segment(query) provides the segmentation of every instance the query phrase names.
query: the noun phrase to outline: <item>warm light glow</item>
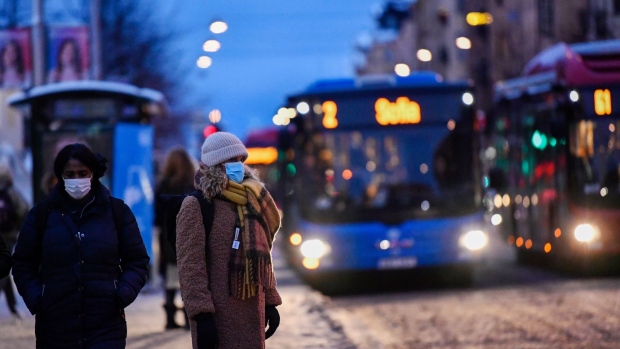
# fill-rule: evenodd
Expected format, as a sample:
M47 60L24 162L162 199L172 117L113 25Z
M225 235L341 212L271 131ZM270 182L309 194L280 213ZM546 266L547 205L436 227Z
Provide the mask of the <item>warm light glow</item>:
M499 214L494 214L491 218L491 223L496 226L502 223L502 216Z
M342 172L342 177L346 180L350 180L352 177L352 171L348 169L347 169Z
M420 105L414 101L410 101L408 97L398 97L394 103L391 103L387 98L379 98L375 103L376 119L379 124L384 126L387 125L410 124L418 124L421 120Z
M554 236L557 238L559 238L562 234L561 230L560 228L556 228L554 232Z
M588 243L591 242L598 237L598 235L597 231L592 225L588 224L580 224L575 228L574 235L576 240L580 242L584 242Z
M609 128L608 128L610 132L614 133L615 131L615 125L612 123L610 123L609 126Z
M208 117L209 121L214 124L218 123L220 122L222 117L221 112L219 109L215 109L211 111L210 110Z
M211 66L212 62L212 60L210 57L206 56L202 56L198 58L197 62L197 66L200 68L205 69Z
M502 196L500 194L496 194L493 201L496 208L501 208L502 204Z
M338 108L335 102L331 101L325 101L322 105L322 111L324 115L322 123L325 128L330 129L336 128L338 125L338 121L336 118Z
M221 21L216 21L212 22L209 28L212 33L216 34L220 34L225 32L228 28L227 24L225 22Z
M456 45L459 49L468 50L466 49L471 49L471 41L466 37L458 37L456 40Z
M595 113L600 116L610 115L612 111L612 103L611 94L609 89L597 89L594 93L594 105Z
M449 120L447 124L447 128L452 131L453 129L454 131L455 125L455 121L451 119L452 120Z
M303 258L302 263L302 264L306 269L313 270L318 268L320 263L319 264L319 259L315 258Z
M510 196L508 194L504 194L504 196L502 198L502 203L504 207L508 207L510 204Z
M328 247L323 241L316 239L312 240L307 240L301 244L300 249L302 255L307 258L320 258L325 255L328 251Z
M295 109L293 108L287 108L281 107L278 111L276 115L272 119L275 125L287 125L290 123L290 119L296 117L297 113Z
M551 243L546 243L544 247L545 254L546 253L550 253L550 252L552 248L552 247Z
M408 65L403 63L398 63L400 64L396 64L394 70L397 75L402 77L406 77L409 76L411 71Z
M391 245L389 240L382 240L379 245L379 246L382 250L386 250L390 248L390 244Z
M524 238L520 237L516 239L515 244L517 247L521 247L523 244L523 239Z
M289 240L292 245L296 246L302 243L302 238L301 234L297 233L293 233L290 237Z
M471 93L467 92L465 92L462 96L462 100L465 105L472 105L474 101L474 97Z
M308 113L310 109L310 107L308 103L304 102L301 102L297 104L296 108L298 112L304 115Z
M203 50L206 52L216 52L220 49L221 45L220 45L219 41L211 39L212 40L207 40L203 45Z
M278 153L276 147L253 147L251 148L247 148L248 156L244 164L252 165L259 164L264 164L266 165L274 163L278 157Z
M579 100L579 93L576 91L574 90L569 93L569 97L572 102L578 102Z
M469 25L474 26L488 25L492 23L493 22L493 18L491 14L486 12L469 12L466 17L466 21Z
M432 60L432 53L427 49L421 49L417 51L417 57L420 61L424 62L428 62Z
M532 246L533 245L532 240L528 239L525 243L525 245L526 249L530 249Z
M476 251L480 250L485 247L488 243L488 236L482 231L478 230L474 230L468 232L461 236L460 241L461 245L468 249L472 251Z

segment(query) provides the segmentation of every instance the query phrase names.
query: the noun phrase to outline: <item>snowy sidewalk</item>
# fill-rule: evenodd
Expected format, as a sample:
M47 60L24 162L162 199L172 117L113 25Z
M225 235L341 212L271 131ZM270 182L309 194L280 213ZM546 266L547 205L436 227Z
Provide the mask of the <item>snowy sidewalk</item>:
M330 320L325 311L325 303L330 300L301 283L294 274L284 263L278 250L274 250L274 262L279 291L283 299L283 305L278 307L281 317L281 324L274 336L267 341L267 349L287 349L296 348L303 349L326 348L341 349L354 348L346 338L339 324ZM148 289L141 293L135 302L126 309L128 328L127 349L182 349L191 347L190 332L183 329L164 331L165 319L162 291L149 292ZM31 349L35 348L34 327L34 317L29 314L20 297L18 297L18 307L23 319L16 322L9 313L3 294L0 298L0 349ZM181 315L179 313L179 323L184 323Z

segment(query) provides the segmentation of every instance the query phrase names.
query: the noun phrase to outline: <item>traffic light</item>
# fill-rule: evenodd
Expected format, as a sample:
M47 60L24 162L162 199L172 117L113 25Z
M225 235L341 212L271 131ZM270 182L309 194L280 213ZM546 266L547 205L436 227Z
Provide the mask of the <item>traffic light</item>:
M205 138L206 138L213 134L214 133L218 132L219 130L217 126L212 124L210 124L206 126L205 127L203 130L203 134Z

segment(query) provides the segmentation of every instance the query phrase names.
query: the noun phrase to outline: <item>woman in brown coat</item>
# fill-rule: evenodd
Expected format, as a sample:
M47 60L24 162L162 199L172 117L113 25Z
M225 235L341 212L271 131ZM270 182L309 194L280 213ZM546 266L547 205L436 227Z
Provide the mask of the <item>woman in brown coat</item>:
M181 290L187 313L190 319L193 349L218 348L265 348L265 339L274 333L280 321L276 306L283 303L277 291L271 256L271 249L275 235L280 227L280 217L273 199L258 179L256 172L243 164L248 154L242 142L234 135L224 132L218 132L209 136L203 143L200 169L196 172L195 185L213 206L214 218L207 240L207 248L205 254L205 228L203 224L200 204L194 196L188 196L184 201L177 217L177 258Z

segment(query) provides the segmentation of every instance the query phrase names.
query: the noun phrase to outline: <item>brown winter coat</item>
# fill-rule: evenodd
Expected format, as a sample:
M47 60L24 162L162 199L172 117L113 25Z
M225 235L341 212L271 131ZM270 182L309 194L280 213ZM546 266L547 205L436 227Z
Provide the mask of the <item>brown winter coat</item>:
M242 300L229 294L229 265L237 215L237 207L234 203L216 198L214 200L214 221L209 238L208 250L209 260L209 270L207 270L205 259L205 235L199 202L194 196L188 196L184 201L177 217L177 258L182 295L186 310L190 319L193 348L197 349L196 336L196 323L192 318L198 314L209 312L214 314L221 349L244 348L265 348L265 305L280 305L282 301L275 287L271 289L265 289L260 285L257 296ZM268 193L266 199L272 200Z

